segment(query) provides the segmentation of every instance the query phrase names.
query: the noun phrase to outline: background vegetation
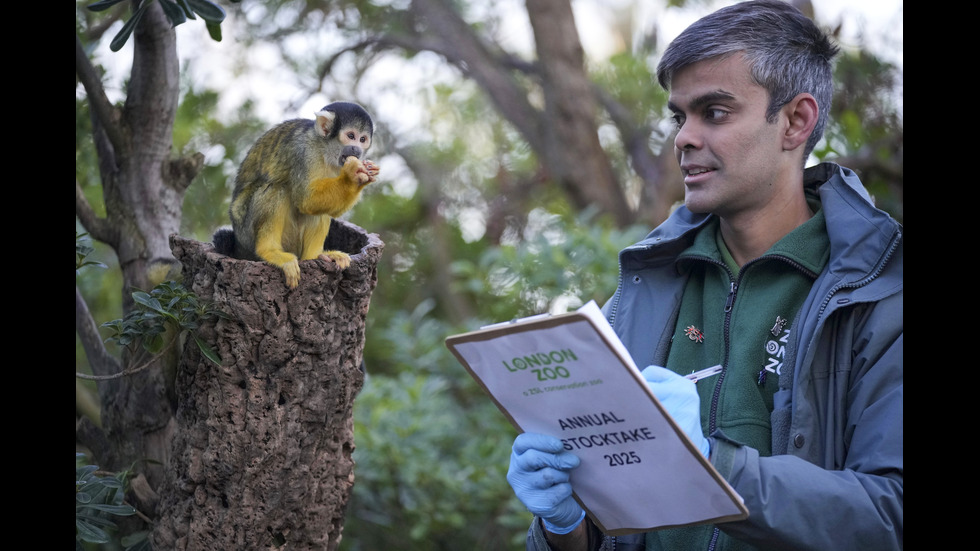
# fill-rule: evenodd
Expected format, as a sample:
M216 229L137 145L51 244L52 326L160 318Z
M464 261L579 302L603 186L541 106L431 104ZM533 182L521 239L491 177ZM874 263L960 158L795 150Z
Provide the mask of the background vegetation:
M558 103L544 64L559 68L562 60L545 57L547 29L532 29L542 2L422 1L246 0L219 4L226 9L221 42L213 41L202 23L191 21L176 28L181 61L179 99L171 144L174 157L203 153L203 162L184 199L179 233L204 241L227 220L227 210L235 169L259 133L283 119L307 116L330 100L355 99L375 114L378 131L373 157L383 172L347 218L382 238L386 245L369 314L365 361L368 378L355 406L357 478L344 532L343 549L520 549L530 516L512 495L504 477L514 431L443 346L444 337L492 322L545 311L562 312L594 299L601 303L616 287L618 250L645 235L679 198L664 121L664 95L650 73L679 13L702 13L726 2L577 2L579 32L587 53L582 66L595 95L595 104L573 107L593 123L612 186L599 198L586 195L590 182L604 182L603 170L563 156L562 138L544 135L564 124L554 113L525 120L498 87L507 87L534 114ZM849 35L837 71L839 86L831 125L814 158L835 160L857 169L884 209L903 220L903 133L900 1L895 32L874 52L868 42L881 36ZM125 99L132 59L131 40L117 53L107 47L131 12L125 2L116 9L95 14L76 1L76 32L101 75L111 102ZM96 240L83 241L95 249L88 259L104 263L76 268L76 287L97 322L119 319L130 306L115 251ZM76 187L103 217L105 209L88 96L76 82ZM76 379L76 418L101 423L100 399L94 382ZM483 49L495 74L462 51L470 44L459 34L451 45L437 42L453 35L455 23ZM853 21L821 19L821 1L812 1L817 22L842 34ZM76 336L76 372L91 373L88 356ZM87 231L76 216L76 234ZM455 13L456 23L436 20Z

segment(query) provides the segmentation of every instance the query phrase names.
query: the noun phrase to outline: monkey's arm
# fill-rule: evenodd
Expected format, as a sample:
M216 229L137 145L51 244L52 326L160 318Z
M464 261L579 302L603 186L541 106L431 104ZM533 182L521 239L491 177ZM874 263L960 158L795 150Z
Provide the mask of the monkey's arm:
M376 180L379 170L376 164L368 160L362 161L350 156L337 177L326 177L313 180L308 186L309 192L298 209L305 214L318 214L322 216L321 225L316 231L310 232L310 240L304 242L302 259L318 257L333 261L342 269L346 269L350 264L350 258L347 253L337 250L324 251L323 246L328 235L331 217L338 217L354 206L359 199L364 186Z
M354 157L348 157L338 176L318 178L311 181L308 186L308 191L298 208L301 213L318 215L325 214L335 217L339 217L353 207L360 198L363 187L374 181L379 173L377 165L371 161L361 161Z

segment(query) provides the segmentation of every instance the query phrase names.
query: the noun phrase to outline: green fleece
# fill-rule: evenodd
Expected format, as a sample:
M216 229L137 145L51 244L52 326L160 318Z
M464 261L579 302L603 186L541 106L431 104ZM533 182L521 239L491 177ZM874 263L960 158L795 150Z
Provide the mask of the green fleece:
M757 449L762 456L771 455L771 435L770 416L787 338L800 308L817 276L829 258L829 245L823 213L816 203L817 214L775 244L761 257L747 263L739 271L721 237L717 218L708 223L699 233L691 247L679 256L676 269L688 276L666 367L682 375L719 364L724 366L723 373L697 382L701 403L702 429L707 436L720 429L727 438ZM722 550L754 549L717 532L710 525L665 530L647 534L647 550L709 549Z

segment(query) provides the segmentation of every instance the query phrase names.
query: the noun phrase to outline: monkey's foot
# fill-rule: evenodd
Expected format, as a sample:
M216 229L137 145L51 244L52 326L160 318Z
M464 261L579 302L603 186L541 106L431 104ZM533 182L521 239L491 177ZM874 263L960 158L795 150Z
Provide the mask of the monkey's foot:
M298 285L300 278L300 271L299 264L297 259L294 259L283 264L281 267L284 273L286 281L288 287L294 288Z
M351 264L350 256L345 252L334 250L326 251L320 255L320 258L327 260L331 260L337 264L342 269L346 269Z

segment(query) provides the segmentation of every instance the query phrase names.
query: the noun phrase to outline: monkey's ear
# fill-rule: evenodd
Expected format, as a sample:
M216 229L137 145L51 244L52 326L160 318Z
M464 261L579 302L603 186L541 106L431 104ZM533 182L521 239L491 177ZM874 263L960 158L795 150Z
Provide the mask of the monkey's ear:
M319 111L315 113L316 117L315 126L317 133L322 136L325 137L329 135L332 129L334 121L336 117L336 113L332 111Z

